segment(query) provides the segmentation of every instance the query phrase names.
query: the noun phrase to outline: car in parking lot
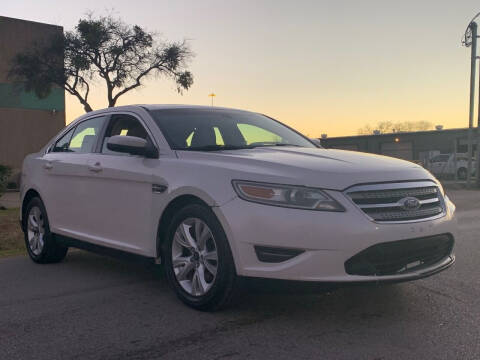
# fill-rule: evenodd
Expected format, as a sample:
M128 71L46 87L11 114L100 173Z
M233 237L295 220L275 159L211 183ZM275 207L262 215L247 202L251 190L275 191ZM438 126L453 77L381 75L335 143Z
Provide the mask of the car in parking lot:
M452 177L456 176L460 180L466 180L468 173L468 154L458 153L455 158L455 154L441 154L437 155L430 159L427 165L429 170L437 177ZM476 170L476 162L475 158L472 158L472 163L471 176L475 176Z
M296 131L265 115L246 111L212 107L169 105L140 105L103 109L85 114L67 126L39 152L26 157L23 166L21 188L21 222L29 255L37 263L61 262L70 246L99 251L123 252L149 258L163 264L168 280L180 299L196 309L211 310L225 306L233 295L239 276L317 282L371 282L412 280L431 275L448 267L454 262L453 248L456 231L455 207L437 180L420 166L406 161L370 154L321 148Z

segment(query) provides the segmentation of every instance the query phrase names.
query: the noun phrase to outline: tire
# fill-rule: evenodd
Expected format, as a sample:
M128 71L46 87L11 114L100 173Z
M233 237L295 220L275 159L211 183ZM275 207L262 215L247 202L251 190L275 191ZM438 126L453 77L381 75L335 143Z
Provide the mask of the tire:
M25 244L30 257L34 262L43 264L50 263L56 263L62 261L65 257L69 248L57 243L53 235L50 231L47 213L44 204L38 197L33 197L27 205L23 218Z
M460 168L459 170L458 168L457 175L458 179L462 180L466 180L467 178L467 173L468 173L466 168Z
M199 204L190 204L179 210L174 216L168 228L162 247L164 267L167 279L181 301L193 308L204 311L213 311L221 309L227 306L234 296L237 279L234 262L227 238L220 223L212 211L206 206ZM216 249L216 261L214 255Z

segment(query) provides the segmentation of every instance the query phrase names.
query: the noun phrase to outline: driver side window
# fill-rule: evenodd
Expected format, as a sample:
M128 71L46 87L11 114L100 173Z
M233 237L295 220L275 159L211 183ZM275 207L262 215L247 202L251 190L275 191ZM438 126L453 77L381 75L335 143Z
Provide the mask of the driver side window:
M102 153L107 154L121 155L126 156L130 156L125 153L116 152L108 149L107 146L108 139L113 136L132 136L141 138L149 141L148 135L145 129L138 119L133 116L129 115L122 114L112 115L109 125L106 130L102 145Z

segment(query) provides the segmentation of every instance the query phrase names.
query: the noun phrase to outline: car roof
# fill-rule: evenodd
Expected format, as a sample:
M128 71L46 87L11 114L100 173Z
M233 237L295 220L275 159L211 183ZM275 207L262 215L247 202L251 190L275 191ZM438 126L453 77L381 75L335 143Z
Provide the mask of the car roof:
M235 111L249 113L255 113L250 111L238 109L222 107L195 105L171 104L136 104L132 105L118 106L96 110L84 114L76 119L72 123L92 116L92 115L126 111L133 111L141 109L150 110L160 110L183 109L212 110L222 110Z
M138 104L140 105L136 105L144 108L150 110L155 110L178 109L182 109L215 110L224 110L243 111L247 111L245 110L236 109L224 107L207 106L201 105L195 105L173 104Z

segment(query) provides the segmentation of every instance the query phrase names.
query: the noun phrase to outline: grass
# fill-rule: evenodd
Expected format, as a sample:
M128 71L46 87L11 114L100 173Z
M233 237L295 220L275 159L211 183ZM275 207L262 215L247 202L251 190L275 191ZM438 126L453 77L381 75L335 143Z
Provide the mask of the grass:
M5 210L0 210L0 257L13 256L13 255L26 254L23 232L22 231L19 224L19 209L9 209Z

